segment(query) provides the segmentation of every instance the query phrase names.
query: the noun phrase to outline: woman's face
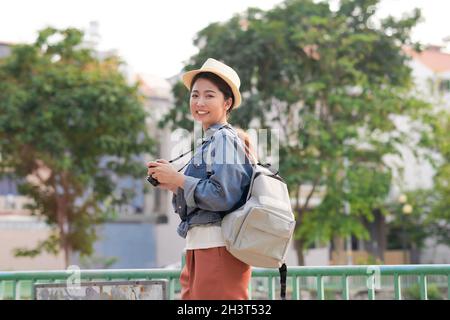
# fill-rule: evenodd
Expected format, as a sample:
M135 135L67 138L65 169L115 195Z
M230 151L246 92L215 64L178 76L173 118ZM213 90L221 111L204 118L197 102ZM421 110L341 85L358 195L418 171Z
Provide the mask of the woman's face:
M205 130L211 125L217 123L226 123L226 110L231 107L232 102L231 98L225 100L223 94L214 83L206 79L200 78L193 85L190 98L190 110L195 120L201 122L204 130Z

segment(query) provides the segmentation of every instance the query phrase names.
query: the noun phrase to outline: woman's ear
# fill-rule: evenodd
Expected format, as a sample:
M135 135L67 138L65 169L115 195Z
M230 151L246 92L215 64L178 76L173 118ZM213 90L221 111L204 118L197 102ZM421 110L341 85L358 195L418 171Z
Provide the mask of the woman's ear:
M228 98L226 101L225 107L226 105L226 111L227 111L231 108L232 102L233 101L232 98Z

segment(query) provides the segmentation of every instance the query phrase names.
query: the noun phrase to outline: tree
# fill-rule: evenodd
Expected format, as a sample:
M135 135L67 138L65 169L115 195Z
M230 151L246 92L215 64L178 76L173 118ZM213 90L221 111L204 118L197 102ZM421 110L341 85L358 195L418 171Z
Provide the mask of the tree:
M411 250L412 263L420 263L420 250L425 247L427 239L434 241L435 246L439 244L450 246L450 147L448 133L450 129L450 112L438 104L430 111L421 110L413 117L422 119L421 126L425 125L421 132L420 141L416 144L422 148L413 148L416 158L422 158L427 160L435 170L433 178L433 184L431 188L420 188L412 190L404 191L409 203L413 209L412 213L406 217L396 203L390 203L385 208L393 214L394 219L390 225L392 229L402 230L405 234L407 245ZM416 132L416 125L408 130ZM395 231L390 235L395 238Z
M390 154L400 155L396 145L408 143L408 136L396 130L394 115L413 115L417 118L420 110L428 110L431 106L409 95L412 84L410 70L406 63L408 59L402 48L406 45L418 47L410 41L410 32L420 18L420 11L416 10L409 16L397 20L391 17L378 22L374 20L378 0L343 0L334 12L326 1L317 3L311 0L288 0L268 12L253 7L223 23L213 23L199 32L194 43L200 50L190 60L184 69L198 68L209 56L221 60L234 67L240 76L243 105L231 115L231 122L247 129L249 125L280 128L280 173L286 180L295 203L297 218L296 243L300 265L304 262L303 249L314 242L325 243L333 239L354 235L359 238L369 238L363 220L374 221L374 211L385 213L383 205L388 194L392 178L391 169L384 157ZM188 118L187 92L178 85L174 90L178 107L164 120L182 126ZM321 199L320 205L310 205L314 196Z
M420 189L411 191L406 193L411 204L414 209L413 220L413 224L410 229L409 236L413 245L419 249L423 248L425 244L425 239L432 237L436 244L441 244L450 246L450 145L448 135L450 131L450 114L447 109L441 110L437 109L434 113L430 113L426 115L430 120L428 123L430 131L422 136L421 145L425 145L434 152L429 152L427 158L433 165L436 171L433 180L433 187L430 189Z
M428 195L421 190L406 192L402 195L406 196L407 202L401 204L398 199L386 204L385 208L390 212L390 221L388 225L388 249L396 250L400 249L404 250L404 260L408 261L406 254L409 250L409 263L415 264L420 263L420 250L424 247L426 239L431 235L430 230L425 222L426 213L429 209Z
M68 266L71 252L76 251L86 256L91 255L96 237L95 226L113 216L115 205L127 200L113 193L116 187L114 178L121 175L136 176L145 174L145 164L137 157L144 152L150 152L153 145L146 132L145 117L137 84L129 85L118 69L122 62L114 55L100 61L91 49L83 48L83 32L72 28L61 30L46 28L40 32L35 43L28 45L18 45L13 48L11 55L0 62L0 135L1 173L18 181L19 192L33 200L28 207L34 215L42 216L53 229L52 235L32 249L19 249L17 255L35 256L44 251L56 253L62 248L65 254L65 262Z
M425 221L431 229L431 234L435 236L438 243L450 246L450 144L448 134L450 131L450 114L448 110L442 110L437 113L435 117L430 116L431 130L431 134L423 137L423 144L427 145L431 145L433 150L441 157L435 164L436 172L434 176L434 185L433 190L428 191L429 199L428 203L431 204L431 209Z

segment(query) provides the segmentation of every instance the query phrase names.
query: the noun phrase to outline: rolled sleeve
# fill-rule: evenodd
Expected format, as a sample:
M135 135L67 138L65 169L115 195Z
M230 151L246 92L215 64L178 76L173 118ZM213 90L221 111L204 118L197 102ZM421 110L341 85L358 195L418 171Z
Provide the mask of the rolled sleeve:
M189 176L185 176L185 179L183 187L184 189L184 195L186 202L187 206L192 207L196 207L197 205L194 198L195 190L198 184L201 180L201 179Z
M183 193L183 190L180 188L178 188L176 194L175 192L172 198L172 205L174 209L175 213L182 214L182 209L184 205L182 197Z

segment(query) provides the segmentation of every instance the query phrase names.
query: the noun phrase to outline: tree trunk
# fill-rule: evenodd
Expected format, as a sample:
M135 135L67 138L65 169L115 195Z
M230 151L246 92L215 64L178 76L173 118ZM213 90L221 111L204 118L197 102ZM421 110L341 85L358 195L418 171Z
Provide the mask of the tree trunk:
M344 238L337 236L336 235L333 239L334 249L334 258L333 260L336 265L346 265L345 244Z
M305 261L304 260L304 239L301 237L297 237L299 238L294 238L294 247L297 253L298 263L299 266L303 266ZM303 217L304 211L300 209L298 209L297 211L296 209L297 215L296 223L295 227L294 234L297 234L297 230L300 228Z
M297 190L295 212L297 216L294 234L296 234L298 229L299 229L303 219L303 211L300 206L301 187L301 183L297 185ZM304 240L300 237L301 238L295 238L294 243L294 247L297 253L298 263L299 266L303 266L305 265L303 248L304 244Z
M297 190L295 212L297 215L295 230L295 234L302 224L305 213L308 211L308 205L311 198L314 193L320 178L317 178L314 183L311 191L306 198L304 205L302 206L300 202L301 196L301 184L297 184ZM297 253L298 261L298 265L305 265L304 253L304 249L305 239L300 237L295 239L294 243Z
M64 248L65 262L65 268L67 269L71 264L71 258L70 260L71 252L71 248L69 242L67 238L67 233L65 236Z
M63 196L57 195L57 216L58 224L60 235L60 245L64 252L65 269L70 265L70 247L67 235L67 227L66 204Z
M303 266L305 265L303 247L303 239L295 239L294 242L294 246L296 250L297 253L298 263L299 266Z
M378 230L378 235L377 239L378 241L378 245L377 256L380 261L384 263L385 259L384 255L386 250L387 244L387 239L386 224L385 217L379 209L375 210L377 224Z

